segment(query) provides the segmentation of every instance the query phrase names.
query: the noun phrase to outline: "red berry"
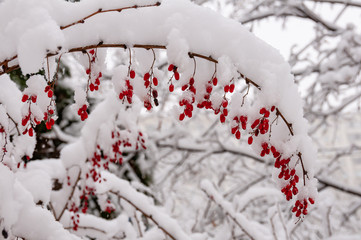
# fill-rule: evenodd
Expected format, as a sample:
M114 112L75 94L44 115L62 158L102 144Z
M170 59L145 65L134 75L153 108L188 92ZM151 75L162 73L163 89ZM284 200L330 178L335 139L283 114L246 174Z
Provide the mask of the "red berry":
M216 86L218 82L218 80L215 76L212 81L213 85Z
M259 124L260 120L258 119L256 119L251 126L252 130L253 129Z
M150 74L148 73L146 73L143 78L145 81L149 79L150 78Z
M31 99L34 104L37 100L37 96L35 95L34 94L31 98Z
M296 174L294 177L295 182L298 183L299 182L299 178Z
M228 105L228 102L229 101L225 100L222 102L222 105L225 109Z
M264 115L265 118L268 118L270 116L270 112L268 111L266 111Z
M231 130L232 134L235 134L238 129L238 127L233 127Z
M101 78L102 76L102 72L99 72L98 78Z
M191 77L189 81L189 84L192 85L193 85L195 81L193 77Z
M230 93L234 93L233 92L235 88L235 85L233 84L231 84L229 90Z
M48 92L50 90L50 86L48 84L45 88L44 92Z
M310 198L308 199L311 204L314 204L314 199L312 198Z
M272 106L271 108L271 112L273 112L275 110L275 106Z
M155 76L153 79L153 83L155 87L156 86L158 85L158 80Z
M170 64L168 68L168 71L172 71L174 69L174 65L172 64Z
M98 77L95 81L96 86L97 85L100 85L100 81Z
M211 93L213 88L212 87L211 85L208 85L206 88L207 93Z
M134 79L135 78L135 74L134 70L131 70L130 73L130 78Z
M96 54L95 53L94 49L92 49L88 52L92 55Z
M89 75L91 71L89 70L91 69L86 69L86 74Z
M172 92L174 91L174 86L175 85L171 84L169 86L169 91Z
M48 92L48 96L50 99L53 95L53 92L54 91L50 90Z
M30 128L28 132L29 136L32 137L33 135L33 128Z
M174 76L176 80L179 80L180 77L178 72L174 72Z
M240 139L241 137L241 132L239 131L237 131L235 135L237 139Z
M179 120L182 121L184 120L185 116L185 114L183 113L179 115Z
M225 117L222 113L220 116L220 122L223 123L225 122Z
M223 110L223 113L226 117L228 115L228 111L225 107Z
M22 98L22 102L26 102L28 99L29 98L27 94L24 94Z
M92 82L89 86L90 91L94 91L94 84Z
M253 142L253 137L251 135L248 139L248 143L250 146Z
M230 87L231 86L228 85L224 86L224 92L229 92Z
M308 213L307 209L305 207L303 210L303 215L307 215Z

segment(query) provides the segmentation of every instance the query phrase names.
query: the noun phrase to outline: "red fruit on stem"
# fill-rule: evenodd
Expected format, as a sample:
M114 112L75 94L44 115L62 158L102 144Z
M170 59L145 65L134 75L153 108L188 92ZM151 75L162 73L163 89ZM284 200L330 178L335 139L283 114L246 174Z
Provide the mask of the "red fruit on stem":
M220 116L220 122L223 123L225 122L225 117L222 113Z
M172 71L174 69L174 65L172 64L170 64L168 68L168 71Z
M259 124L260 120L258 119L256 119L251 126L252 130L253 129Z
M92 49L88 52L92 55L96 54L95 53L94 49Z
M143 78L145 81L149 79L150 78L150 74L148 72L146 73L145 74Z
M174 86L175 85L171 84L169 86L169 91L172 92L174 91Z
M253 142L253 137L251 135L248 139L248 143L250 146Z
M310 198L308 199L311 204L314 204L314 199L312 198Z
M132 70L130 72L130 78L134 79L135 77L135 72L136 71Z
M208 85L206 88L207 93L211 93L213 88L212 87L211 85Z
M89 86L90 91L94 91L94 84L92 82Z
M179 80L180 76L178 72L174 72L174 76L176 80Z
M96 86L97 85L100 85L100 81L98 77L95 81Z
M237 131L235 135L237 139L240 139L241 137L241 132L239 131Z
M27 94L24 94L22 98L22 102L26 102L28 99L29 98Z
M45 88L44 92L48 92L50 90L50 86L48 84Z
M50 99L53 95L53 91L51 90L49 90L47 96L48 94L48 96Z
M195 81L193 77L191 77L189 81L189 84L192 85L193 85Z
M86 69L86 74L89 75L91 71L90 69Z
M36 103L37 99L37 96L35 95L34 94L31 98L32 102L35 103Z
M222 105L225 109L228 105L228 102L229 101L225 100L222 102Z
M227 85L225 86L224 87L224 92L229 92L230 88L230 87L231 86Z
M233 92L235 88L235 85L233 84L231 84L229 90L230 93L234 93Z
M29 136L32 137L33 137L33 128L30 128L28 132Z
M218 80L215 76L212 81L213 85L216 86L218 82Z
M232 134L235 134L238 129L238 127L233 127L231 130Z
M182 121L184 120L185 116L185 114L183 113L179 115L179 120Z
M155 87L156 86L158 85L158 80L155 76L153 79L153 83Z

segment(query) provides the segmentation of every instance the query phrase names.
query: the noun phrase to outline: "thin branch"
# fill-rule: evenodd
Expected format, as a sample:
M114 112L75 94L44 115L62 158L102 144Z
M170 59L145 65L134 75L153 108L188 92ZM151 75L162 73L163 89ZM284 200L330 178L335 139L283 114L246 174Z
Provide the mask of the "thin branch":
M154 219L152 215L150 215L145 212L131 201L125 197L120 195L118 192L111 191L109 192L116 195L120 198L124 200L134 207L134 208L140 212L146 217L151 220L154 224L156 224L159 229L160 229L168 236L173 240L176 240L176 238L171 234L163 227L162 227L160 223Z
M68 204L68 203L71 199L72 198L76 188L77 184L80 179L81 175L81 171L79 168L79 172L76 180L72 188L72 190L70 194L71 195L69 195L64 207L63 208L60 214L56 219L58 221L60 220L64 213L67 208Z
M102 10L101 8L97 11L77 21L67 25L63 26L60 27L61 30L68 28L77 24L81 24L85 22L88 19L98 14L110 12L121 12L122 10L133 9L143 8L159 6L162 4L159 2L154 3L156 4L144 5L140 5L142 6L135 5L133 6L120 8L116 9Z

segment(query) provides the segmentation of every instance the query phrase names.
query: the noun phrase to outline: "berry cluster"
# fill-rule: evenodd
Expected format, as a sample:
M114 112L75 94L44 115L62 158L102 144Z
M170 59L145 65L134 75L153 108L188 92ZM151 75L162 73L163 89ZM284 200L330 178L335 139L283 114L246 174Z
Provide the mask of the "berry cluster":
M50 85L47 85L44 90L45 93L47 93L48 97L51 98L53 97L53 91Z
M71 219L73 223L73 230L76 231L78 230L78 228L80 220L79 221L80 216L78 212L79 212L79 208L77 206L73 201L69 210L70 213L72 214Z
M78 114L81 118L82 122L83 121L88 118L87 107L87 106L85 103L83 106L79 108L77 114L78 112Z
M126 89L121 92L120 91L119 98L121 100L123 100L125 97L130 105L132 103L133 91L133 87L128 79L126 81ZM130 74L131 78L133 76L133 78L135 77L135 73L134 73L134 77L133 74ZM131 73L135 71L133 71L129 72Z
M98 75L99 76L95 79L94 84L92 81L89 85L89 90L91 91L95 91L99 90L100 82L100 78L102 77L102 73L100 71Z
M225 85L224 87L224 91L225 93L230 92L228 93L233 93L235 89L235 85L236 84L232 83L228 85Z
M185 116L189 117L190 118L192 117L194 108L193 109L193 104L195 100L193 96L191 100L187 99L183 99L179 101L179 106L183 107L184 105L184 111L179 116L179 120L182 121L184 120Z
M178 71L176 70L178 70L177 66L173 65L174 64L170 64L168 67L168 71L172 71L173 73L173 77L174 75L175 80L179 80L180 79L180 75Z
M240 139L241 137L241 127L244 130L246 130L248 117L246 116L240 115L242 116L235 116L232 123L231 133L234 134L237 139Z
M309 197L307 202L307 199L303 199L303 204L302 201L298 200L295 202L295 206L293 207L292 212L295 213L296 217L300 217L302 215L300 214L307 215L308 213L308 209L307 211L308 206L308 202L310 202L312 204L314 204L314 199Z
M151 100L153 97L153 101L156 106L160 105L159 104L158 99L158 92L154 87L158 86L158 79L154 76L153 72L152 68L149 72L145 73L144 77L143 75L144 85L148 91L148 99L147 97L144 101L144 106L148 111L151 110L152 107ZM152 78L152 81L149 80Z
M94 65L96 60L97 54L96 56L97 52L93 49L92 48L89 52L91 58L90 61L90 65L88 69L86 69L86 73L88 76L88 85L89 89L91 92L99 90L100 83L100 79L102 76L102 72L92 72L91 68L95 69Z
M139 131L138 134L136 146L136 150L140 150L139 149L141 146L144 150L148 148L145 145L145 140L142 132Z

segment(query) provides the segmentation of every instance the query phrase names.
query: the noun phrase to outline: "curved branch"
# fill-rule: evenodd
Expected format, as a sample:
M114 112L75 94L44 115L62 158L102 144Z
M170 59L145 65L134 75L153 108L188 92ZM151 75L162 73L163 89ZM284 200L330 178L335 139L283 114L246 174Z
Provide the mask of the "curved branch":
M110 12L120 12L123 10L132 9L143 8L159 6L162 4L159 2L154 3L156 4L144 5L140 5L142 6L135 5L133 6L120 8L116 9L104 10L100 8L99 10L77 21L67 25L63 26L60 27L61 30L68 28L77 24L81 24L85 22L88 19L98 14Z

